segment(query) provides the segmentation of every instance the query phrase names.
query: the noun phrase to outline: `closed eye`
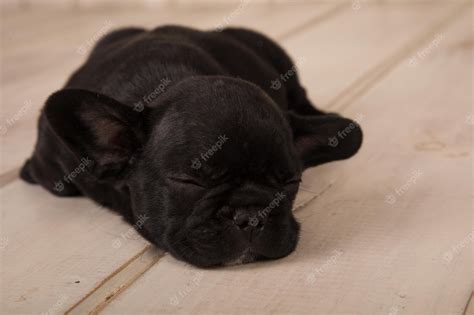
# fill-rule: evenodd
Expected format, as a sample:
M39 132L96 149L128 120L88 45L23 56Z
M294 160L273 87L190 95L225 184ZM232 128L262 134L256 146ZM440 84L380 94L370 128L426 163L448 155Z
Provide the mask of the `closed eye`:
M291 179L285 182L285 185L292 185L297 184L301 182L301 178L293 178L295 179Z
M267 181L273 185L280 186L282 185L285 186L289 186L297 184L301 182L301 179L299 175L296 175L291 177L287 176L286 178L281 178L284 176L279 176L269 177Z
M203 188L207 188L207 186L203 183L196 179L190 177L180 176L168 176L167 179L177 183L188 185L192 185L197 186Z

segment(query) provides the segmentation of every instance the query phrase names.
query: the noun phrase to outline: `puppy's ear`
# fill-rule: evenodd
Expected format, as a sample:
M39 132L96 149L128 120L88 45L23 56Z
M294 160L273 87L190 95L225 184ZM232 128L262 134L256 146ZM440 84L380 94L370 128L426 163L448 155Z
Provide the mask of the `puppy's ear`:
M142 134L142 117L143 113L133 110L133 108L120 103L104 95L88 91L76 89L63 89L50 96L45 105L44 114L53 132L72 152L78 160L85 158L92 159L93 165L89 169L96 177L101 178L117 175L125 169L136 150L141 146Z
M288 112L287 117L293 132L293 136L295 147L300 158L303 163L304 168L315 166L327 162L349 158L357 152L361 146L363 137L361 128L356 122L349 119L343 118L335 114L329 114L309 116L299 115L292 112Z

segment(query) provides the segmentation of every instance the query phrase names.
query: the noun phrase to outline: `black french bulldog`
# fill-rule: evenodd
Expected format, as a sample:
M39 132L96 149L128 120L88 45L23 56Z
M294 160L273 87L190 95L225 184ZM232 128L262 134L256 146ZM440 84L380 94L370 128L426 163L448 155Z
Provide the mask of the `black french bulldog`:
M291 211L303 169L326 162L348 158L357 152L362 143L362 132L357 123L334 114L327 114L312 106L298 80L294 64L281 47L265 36L247 29L229 28L219 31L202 31L176 26L163 26L150 31L137 28L120 29L109 34L97 43L84 65L77 70L62 89L49 97L40 116L37 145L31 158L27 160L21 171L21 177L31 183L38 183L57 196L87 196L102 205L119 212L149 241L178 258L200 267L205 267L284 257L294 250L298 241L299 227Z

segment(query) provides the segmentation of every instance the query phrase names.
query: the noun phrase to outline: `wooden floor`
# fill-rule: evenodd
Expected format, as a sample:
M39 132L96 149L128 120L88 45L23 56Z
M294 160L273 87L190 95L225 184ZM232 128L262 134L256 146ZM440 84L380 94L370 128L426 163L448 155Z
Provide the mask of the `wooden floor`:
M473 146L473 5L462 1L359 1L350 2L328 1L315 4L249 4L189 9L177 6L146 9L58 11L42 9L31 11L4 11L2 15L0 140L1 144L0 184L1 204L1 314L71 313L138 314L185 313L202 314L461 314L474 312L466 309L473 290ZM280 42L295 59L302 61L299 73L313 101L323 108L357 119L364 129L365 141L360 153L351 160L326 165L306 171L295 209L296 216L302 224L301 242L293 254L283 260L211 270L200 270L180 262L151 246L117 216L83 198L56 198L39 187L28 185L18 179L17 171L32 149L36 136L36 122L41 106L48 95L62 86L70 73L83 61L91 43L103 32L124 25L154 26L169 23L211 28L228 23L260 30Z

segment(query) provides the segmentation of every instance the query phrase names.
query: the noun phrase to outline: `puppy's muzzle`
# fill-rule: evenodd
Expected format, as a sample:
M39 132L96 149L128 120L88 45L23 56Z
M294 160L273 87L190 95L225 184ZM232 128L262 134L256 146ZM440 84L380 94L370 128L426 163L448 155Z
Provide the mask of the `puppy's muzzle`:
M234 211L233 218L233 224L241 230L257 229L263 229L263 228L267 221L266 217L261 215L258 210L254 209L243 208L239 208Z
M268 222L267 217L263 215L260 207L244 207L234 208L227 206L222 208L220 212L220 216L224 218L228 223L232 225L234 229L249 241L261 231L265 228L265 224Z

